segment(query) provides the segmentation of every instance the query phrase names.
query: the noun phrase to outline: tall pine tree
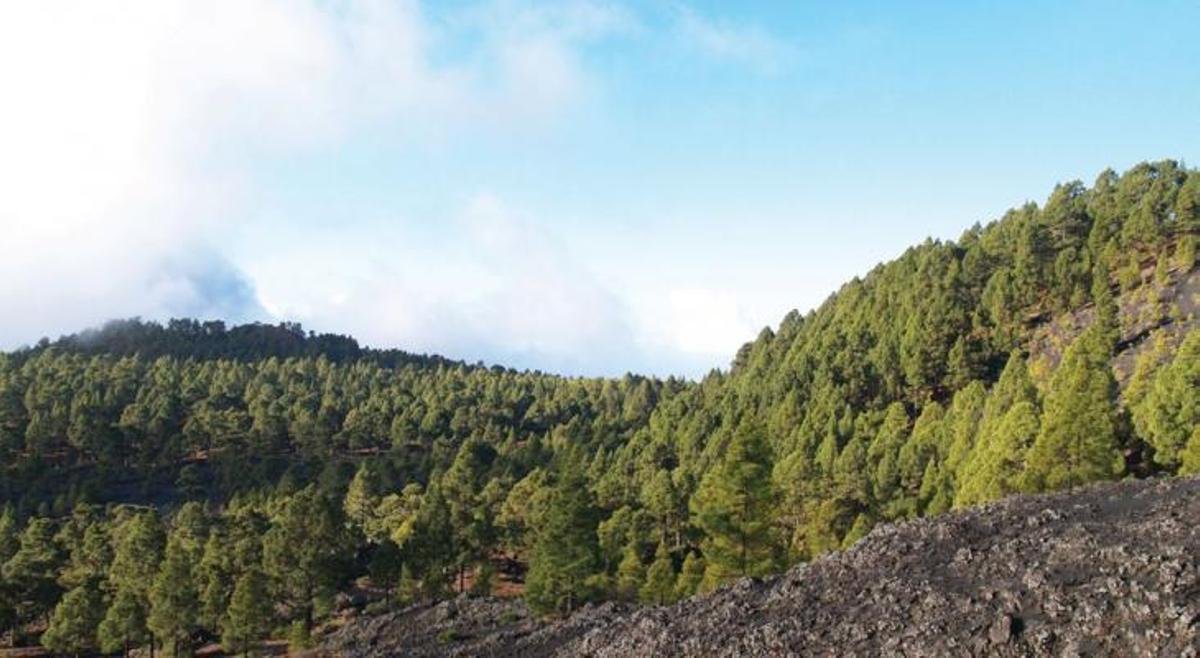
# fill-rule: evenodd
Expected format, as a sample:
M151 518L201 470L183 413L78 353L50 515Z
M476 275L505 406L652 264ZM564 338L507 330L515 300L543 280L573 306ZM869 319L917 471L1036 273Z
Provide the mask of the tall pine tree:
M571 464L563 464L549 500L542 527L537 536L526 581L526 600L533 610L541 614L570 612L595 594L588 579L599 569L598 546L596 535L597 515L586 480L578 466Z
M238 579L233 591L228 611L221 624L222 643L226 650L237 653L248 653L270 631L273 603L268 593L266 579L258 569L250 569Z
M1117 387L1109 366L1112 347L1110 329L1096 322L1069 347L1051 380L1045 398L1041 426L1037 439L1029 453L1024 478L1024 488L1033 491L1058 490L1098 480L1111 479L1122 475L1125 467L1120 435L1121 421L1116 403Z
M149 591L150 613L147 618L148 627L158 636L176 657L190 655L192 650L191 641L193 632L198 628L200 611L198 593L193 579L190 553L184 541L176 535L172 535L168 542L163 561Z
M704 477L692 503L693 522L704 534L702 549L707 565L706 582L711 588L739 576L763 576L777 565L778 552L772 526L773 518L772 460L771 451L762 430L755 425L745 424L736 431L719 464Z

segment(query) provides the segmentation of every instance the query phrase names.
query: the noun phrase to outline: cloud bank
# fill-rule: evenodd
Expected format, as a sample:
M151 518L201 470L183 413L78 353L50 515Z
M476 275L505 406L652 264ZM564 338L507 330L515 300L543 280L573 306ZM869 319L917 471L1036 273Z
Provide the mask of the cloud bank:
M259 189L257 163L336 152L343 144L383 134L396 145L435 145L448 136L535 130L587 101L597 85L582 55L590 44L639 32L636 12L603 2L487 3L437 15L413 1L174 0L48 1L0 4L0 75L7 99L0 106L0 220L5 249L0 261L0 345L10 347L118 317L217 316L231 321L297 319L327 330L351 332L372 343L565 372L614 374L628 368L696 372L694 349L716 347L693 337L673 346L669 329L677 320L641 317L639 307L578 264L554 231L505 207L498 197L475 189L437 240L407 234L420 218L379 221L354 217L342 231L258 218L273 215ZM711 25L690 10L680 15L682 32L712 53L756 62L773 54L771 42L757 33ZM693 318L705 293L686 293L671 303Z

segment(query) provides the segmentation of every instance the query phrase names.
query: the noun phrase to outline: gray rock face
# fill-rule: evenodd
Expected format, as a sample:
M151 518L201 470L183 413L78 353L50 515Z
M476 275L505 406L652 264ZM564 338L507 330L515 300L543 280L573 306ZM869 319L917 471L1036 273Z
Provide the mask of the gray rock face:
M878 528L849 550L828 555L768 581L741 580L713 594L666 607L631 609L614 603L589 607L564 620L548 623L532 621L520 602L462 599L355 623L330 637L324 649L336 655L684 656L1196 656L1200 647L1200 478L1115 482L1061 495L1017 497L977 509Z

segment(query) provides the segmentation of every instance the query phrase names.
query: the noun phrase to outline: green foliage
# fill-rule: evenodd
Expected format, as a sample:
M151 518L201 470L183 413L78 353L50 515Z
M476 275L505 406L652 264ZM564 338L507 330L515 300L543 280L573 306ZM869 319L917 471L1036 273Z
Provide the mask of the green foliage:
M383 486L381 478L370 461L364 461L359 467L346 492L343 502L343 510L347 519L352 523L372 541L378 541L383 538L380 534L377 519L381 502Z
M127 652L133 648L148 644L152 639L146 619L147 611L147 602L129 587L122 587L117 590L98 628L98 638L101 649L104 653Z
M645 580L646 570L635 544L630 544L624 549L621 560L617 568L615 591L617 596L626 600L632 600L636 598Z
M639 592L639 598L644 602L660 605L664 605L673 601L675 597L676 577L673 562L665 544L660 543L656 551L654 560L647 570L645 581Z
M1157 463L1165 467L1174 469L1180 466L1181 454L1200 423L1200 332L1192 332L1185 339L1169 365L1159 370L1145 395L1133 408L1133 421L1138 433L1155 449L1154 458Z
M692 509L695 525L704 532L705 537L702 548L707 564L706 581L711 587L739 576L762 576L777 566L778 551L773 532L773 493L771 485L772 454L760 427L747 425L739 429L726 449L720 464L706 475L692 501Z
M587 580L598 568L596 533L596 511L582 475L575 466L563 466L551 495L546 516L531 557L531 566L526 579L526 600L534 612L539 614L569 613L594 594Z
M1093 326L1076 340L1067 351L1052 379L1046 395L1040 431L1029 453L1025 474L1024 489L1037 491L1056 490L1098 480L1116 478L1124 472L1125 464L1120 448L1120 421L1116 404L1116 385L1109 367L1111 348L1100 328Z
M1181 454L1181 463L1180 474L1191 475L1200 473L1200 425L1197 425L1194 429L1188 442Z
M884 515L890 519L905 516L904 499L900 494L900 454L909 437L908 417L903 405L899 403L894 403L888 407L883 421L867 451L868 467L873 470L871 493L874 500L884 501Z
M232 594L227 614L223 620L220 628L225 649L235 653L247 653L260 641L265 638L271 627L273 602L269 595L266 579L258 569L250 569L237 580Z
M976 444L963 466L954 504L959 507L994 500L1021 490L1026 456L1039 433L1038 393L1021 354L1014 351L1010 357L1000 379L989 393L980 420Z
M97 629L101 621L102 606L100 593L94 584L89 582L78 586L68 591L58 603L55 608L49 624L41 639L42 645L51 650L60 653L73 653L77 654L97 649Z
M311 633L303 620L299 620L294 622L290 625L287 637L288 649L290 653L298 653L312 648L313 644Z
M64 535L78 534L67 531L70 526L59 532L55 539L62 545L71 546L70 556L60 572L58 579L60 585L67 588L75 588L88 583L97 584L106 579L106 575L113 558L108 524L92 518L83 517L76 520L83 526L82 536L69 537Z
M875 522L871 515L863 513L857 516L850 528L847 532L842 542L842 548L848 548L852 546L869 533Z
M450 518L453 559L459 573L459 589L462 589L466 571L471 567L486 561L489 548L494 544L496 537L495 519L497 508L503 500L491 490L484 492L483 483L490 467L496 457L495 450L478 439L470 438L462 445L450 467L441 478L442 491L445 496Z
M0 572L10 592L16 619L20 622L30 621L49 612L55 604L60 593L55 577L61 561L61 553L54 541L54 523L48 518L38 518L31 520L20 536L18 548L4 564Z
M969 464L955 503L960 506L969 505L995 500L1022 490L1026 455L1038 437L1039 429L1038 412L1033 402L1024 400L1017 402L1008 410Z
M344 523L340 508L327 499L311 485L285 501L263 539L263 565L274 586L275 592L305 624L306 628L312 628L314 613L314 601L319 593L334 586L341 575L341 562L345 549Z
M191 651L191 635L199 625L199 608L198 595L192 576L191 566L192 562L186 541L173 534L168 541L162 564L149 590L150 612L147 618L147 626L176 656L189 655Z
M690 597L696 594L701 586L706 568L703 558L694 552L688 552L685 558L675 583L674 596L679 599Z
M2 510L0 510L0 566L7 562L17 551L20 545L19 534L17 524L13 510L11 506L7 506Z
M196 573L196 580L200 598L200 619L205 626L212 628L219 626L228 608L230 596L232 595L234 566L229 543L223 532L216 531L210 534L206 542Z
M1197 252L1197 236L1193 234L1188 234L1180 237L1176 247L1174 259L1174 266L1185 272L1193 268L1196 264Z

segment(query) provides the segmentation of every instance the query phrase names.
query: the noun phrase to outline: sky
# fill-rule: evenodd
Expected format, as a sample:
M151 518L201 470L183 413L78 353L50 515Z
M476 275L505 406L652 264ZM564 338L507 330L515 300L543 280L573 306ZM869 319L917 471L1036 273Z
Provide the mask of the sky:
M123 317L299 321L308 329L351 334L366 344L574 375L697 375L728 365L737 347L793 309L809 310L844 283L928 237L950 239L1018 204L1043 200L1055 184L1161 157L1200 162L1200 5L1193 0L1054 2L749 2L290 0L10 0L0 6L0 348L11 348Z

